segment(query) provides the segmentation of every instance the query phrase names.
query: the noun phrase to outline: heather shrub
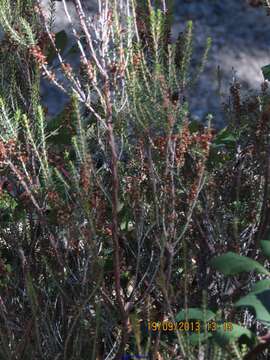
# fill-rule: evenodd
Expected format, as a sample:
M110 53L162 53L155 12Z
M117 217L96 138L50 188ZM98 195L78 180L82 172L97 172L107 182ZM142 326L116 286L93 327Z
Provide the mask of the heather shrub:
M12 2L1 0L0 21L5 33L5 46L15 51L6 58L0 53L1 62L10 69L10 77L3 73L0 101L1 228L0 233L0 354L2 359L120 359L142 357L156 359L195 359L244 358L256 345L258 331L244 331L243 327L254 326L255 320L246 314L236 313L232 306L238 282L233 278L229 284L209 266L212 256L231 250L256 258L258 241L268 236L268 169L267 165L268 133L268 97L265 83L260 97L242 101L238 84L234 83L231 89L232 101L226 112L229 120L229 126L217 134L211 127L210 118L208 128L190 121L186 90L194 84L205 63L210 44L208 39L195 73L190 67L192 52L192 22L188 22L185 30L175 45L169 40L173 9L162 1L145 7L144 2L124 1L100 1L98 15L88 22L79 0L74 1L82 32L72 28L78 44L74 48L81 60L79 72L72 68L61 53L66 35L53 33L53 0L49 20L45 18L39 1L29 1L24 8L20 1ZM70 102L57 118L48 119L40 98L40 79L42 75L70 96ZM234 324L236 331L219 331L212 337L204 331L195 331L188 319L195 320L200 329L214 319ZM59 78L51 59L56 57L65 80ZM252 273L242 279L247 285L258 278ZM171 328L160 331L164 323ZM190 328L182 329L181 322Z

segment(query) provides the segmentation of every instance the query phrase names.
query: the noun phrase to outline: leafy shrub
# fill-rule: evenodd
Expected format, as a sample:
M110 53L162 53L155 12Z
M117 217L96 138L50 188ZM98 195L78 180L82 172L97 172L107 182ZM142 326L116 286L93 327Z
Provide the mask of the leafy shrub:
M14 53L5 59L2 52L0 58L12 69L10 78L3 74L0 97L0 164L1 176L0 285L1 289L0 316L0 356L5 359L20 358L106 359L137 355L171 359L198 359L240 358L253 349L258 334L249 330L239 314L232 312L223 290L227 283L209 267L210 257L232 249L257 259L257 240L268 236L268 135L269 97L265 83L260 97L242 100L238 83L233 83L231 89L232 101L227 110L229 126L218 133L209 126L205 128L195 122L189 122L188 101L185 97L186 89L194 84L205 62L210 45L209 38L195 74L190 68L192 52L192 22L188 23L184 32L175 45L170 42L171 8L162 2L144 7L144 2L100 2L100 13L90 23L86 19L79 0L75 4L81 27L80 33L73 27L78 42L74 49L82 59L78 73L64 60L66 33L53 34L53 3L49 22L45 19L38 2L29 1L24 9L20 1L12 2L1 0L0 20L5 32L5 47L15 46ZM234 331L226 334L220 332L201 340L206 334L186 336L181 331L153 332L148 324L188 319L188 310L200 321L216 319L234 323ZM49 121L40 100L39 76L46 76L52 83L70 96L70 102L60 115ZM56 56L66 82L61 82L51 63ZM249 283L255 279L252 273L245 281ZM239 343L241 335L249 340ZM231 288L235 288L233 278Z

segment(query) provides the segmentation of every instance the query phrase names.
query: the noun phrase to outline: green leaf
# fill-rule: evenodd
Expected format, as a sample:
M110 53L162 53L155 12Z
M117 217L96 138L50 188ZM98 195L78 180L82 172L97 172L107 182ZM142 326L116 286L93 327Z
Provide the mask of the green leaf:
M264 324L269 327L270 327L270 289L259 292L251 293L250 293L246 296L242 298L237 302L235 304L236 307L249 307L253 308L256 314L256 319Z
M270 64L267 65L262 67L261 69L265 80L270 80Z
M77 44L77 43L74 45L68 50L67 55L67 56L72 55L77 55L79 52L79 48Z
M107 258L105 259L104 268L105 273L111 273L113 270L113 260L110 256L110 258Z
M63 30L55 34L55 44L60 53L64 53L63 52L66 47L68 42L68 38L66 33L65 30ZM48 63L51 63L56 56L56 53L53 47L51 45L48 51L47 59Z
M236 135L232 132L226 127L227 128L222 129L216 136L213 142L212 146L215 147L220 147L226 145L234 145L237 140L237 139Z
M261 248L264 255L269 259L270 259L270 241L268 240L261 240L260 243Z
M13 217L14 215L14 220L17 221L25 219L26 215L26 213L24 205L21 203L19 203L14 210Z
M189 124L189 129L191 133L193 133L197 132L201 130L203 126L202 125L199 121L195 120L192 120Z
M195 346L199 344L204 342L209 339L213 336L211 332L200 332L198 333L193 333L189 335L186 335L187 339L190 343L190 344Z
M226 345L231 342L237 341L241 336L245 336L249 338L250 340L255 337L254 336L251 331L246 328L239 325L233 323L232 325L232 329L230 330L225 330L222 325L219 328L213 335L213 340L215 341L222 346Z
M256 271L263 274L270 275L270 274L261 264L254 260L244 256L242 256L232 252L229 252L225 254L214 258L210 261L211 266L212 266L216 269L221 272L226 276L239 274L239 273L251 271Z
M214 318L215 318L215 313L211 311L206 309L196 308L189 308L188 311L184 310L184 309L179 312L176 316L176 321L181 321L187 319L191 320L189 319L204 321L209 321Z
M270 279L266 279L259 281L255 283L251 290L252 293L259 292L263 291L264 290L270 289Z
M126 221L121 222L120 227L121 230L124 231L132 231L134 227L134 225L132 221L124 220Z
M6 269L8 273L9 271L9 274L12 270L12 268L10 264L6 264Z
M56 34L55 41L56 46L60 52L63 52L66 47L68 40L67 34L66 33L64 29Z
M124 205L124 203L120 202L118 202L117 207L117 211L118 213L123 209Z

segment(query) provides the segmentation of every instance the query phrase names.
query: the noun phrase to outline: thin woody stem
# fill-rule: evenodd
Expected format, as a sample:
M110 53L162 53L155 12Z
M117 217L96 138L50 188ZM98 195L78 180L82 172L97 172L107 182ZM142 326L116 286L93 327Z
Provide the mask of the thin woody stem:
M7 162L9 166L13 172L17 177L21 184L25 190L28 196L30 197L33 204L35 206L39 213L42 213L42 210L33 195L25 181L23 179L19 171L18 170L11 161L9 161Z

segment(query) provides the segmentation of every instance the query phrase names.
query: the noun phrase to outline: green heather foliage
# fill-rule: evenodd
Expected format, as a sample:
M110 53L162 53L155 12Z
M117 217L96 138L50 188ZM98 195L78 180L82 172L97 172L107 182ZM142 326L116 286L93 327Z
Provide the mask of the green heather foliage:
M145 357L151 359L267 359L269 341L265 333L269 327L269 265L260 252L269 260L269 240L270 231L269 224L269 120L270 114L268 84L264 81L260 95L243 99L237 81L231 85L231 100L225 110L228 126L219 132L212 128L210 121L207 127L190 120L188 90L193 87L204 67L211 43L209 38L195 70L191 69L193 25L190 21L174 45L170 38L173 9L173 3L128 0L99 1L100 12L94 21L86 22L80 0L74 0L81 30L73 29L78 43L70 50L82 59L79 70L72 69L64 56L68 35L63 31L54 34L55 2L50 0L49 18L45 18L37 0L0 0L0 23L5 33L0 50L1 75L0 96L0 359L120 359ZM40 98L40 77L45 77L71 97L64 111L54 118L49 118ZM65 83L58 77L52 63L57 58ZM201 330L193 331L194 322Z

